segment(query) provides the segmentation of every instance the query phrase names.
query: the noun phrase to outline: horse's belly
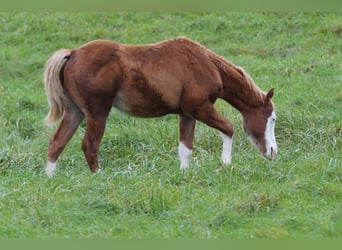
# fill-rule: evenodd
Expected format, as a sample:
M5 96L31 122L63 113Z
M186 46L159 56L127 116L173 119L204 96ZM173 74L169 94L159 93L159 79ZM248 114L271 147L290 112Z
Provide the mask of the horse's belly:
M142 94L139 92L132 92L128 93L119 91L115 97L113 105L116 108L121 111L129 114L133 116L142 117L157 117L165 115L171 113L177 113L179 108L178 109L178 105L173 105L165 101L161 95L148 93L147 95Z

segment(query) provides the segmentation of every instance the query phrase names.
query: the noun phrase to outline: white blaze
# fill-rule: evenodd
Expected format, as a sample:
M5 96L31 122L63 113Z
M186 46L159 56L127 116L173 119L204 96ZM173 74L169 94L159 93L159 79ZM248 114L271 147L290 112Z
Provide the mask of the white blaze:
M266 157L272 159L274 159L278 150L276 142L274 130L275 130L275 126L276 116L274 111L273 111L270 116L267 120L265 132L265 141L266 151L264 155Z

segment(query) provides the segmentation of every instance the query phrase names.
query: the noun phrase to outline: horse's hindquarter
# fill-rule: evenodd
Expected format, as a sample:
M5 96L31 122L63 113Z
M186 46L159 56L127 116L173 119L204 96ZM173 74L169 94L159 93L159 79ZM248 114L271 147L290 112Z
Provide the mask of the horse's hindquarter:
M94 41L72 51L70 58L65 65L64 70L64 87L73 101L83 110L89 110L99 102L99 109L103 105L112 106L114 97L117 90L122 79L121 69L120 64L117 63L119 56L118 49L118 45L114 43L106 41Z

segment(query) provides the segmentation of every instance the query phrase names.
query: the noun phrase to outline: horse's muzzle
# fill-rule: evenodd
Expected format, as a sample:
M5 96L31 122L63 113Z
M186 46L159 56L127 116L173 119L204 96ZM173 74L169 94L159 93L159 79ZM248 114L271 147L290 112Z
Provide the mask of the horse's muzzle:
M269 153L267 153L267 152L262 155L269 160L275 160L277 152L277 150L275 150L272 146Z

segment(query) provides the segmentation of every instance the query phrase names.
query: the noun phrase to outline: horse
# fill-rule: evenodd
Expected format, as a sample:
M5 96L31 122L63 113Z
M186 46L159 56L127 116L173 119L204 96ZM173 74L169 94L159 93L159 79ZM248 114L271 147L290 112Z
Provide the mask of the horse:
M98 154L108 115L113 107L132 116L146 118L158 117L170 114L179 115L179 139L178 154L180 161L180 169L184 171L189 168L193 147L193 140L196 121L199 121L219 131L223 141L221 160L226 165L231 164L234 129L231 123L222 116L213 105L218 98L225 100L242 114L244 131L266 159L274 160L277 152L277 144L275 138L275 109L272 99L274 92L273 87L267 92L262 91L245 70L213 52L197 42L184 37L179 37L151 44L127 44L104 40L93 40L75 49L61 49L55 52L45 64L44 83L49 106L49 111L45 119L48 124L59 122L59 126L50 139L45 172L48 177L52 177L55 172L58 158L82 121L87 121L82 147L86 160L92 173L99 171Z

